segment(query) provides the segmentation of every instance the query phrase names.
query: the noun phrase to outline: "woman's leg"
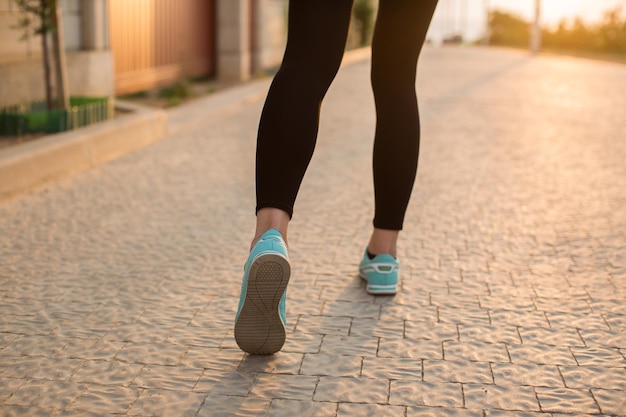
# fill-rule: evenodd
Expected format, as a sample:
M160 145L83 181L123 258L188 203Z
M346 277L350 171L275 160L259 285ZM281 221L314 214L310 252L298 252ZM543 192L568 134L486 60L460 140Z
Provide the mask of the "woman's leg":
M288 40L282 64L272 83L260 121L257 145L257 217L256 234L244 270L241 295L234 326L235 340L241 349L251 354L272 354L281 349L286 337L286 289L291 275L286 244L287 226L292 214L296 196L315 146L321 102L339 67L343 54L350 20L352 0L290 0Z
M405 215L416 175L419 149L420 127L415 84L417 62L438 0L380 0L372 47L372 63L371 80L376 104L377 122L375 136L373 163L375 198L374 232L367 247L371 254L389 253L395 256L398 233L402 228Z
M257 219L256 239L268 228L277 228L286 237L287 224L293 213L293 206L302 180L313 153L318 132L319 114L321 103L339 68L344 52L352 9L352 0L291 0L289 6L288 40L282 64L272 83L261 117L258 134L256 163Z

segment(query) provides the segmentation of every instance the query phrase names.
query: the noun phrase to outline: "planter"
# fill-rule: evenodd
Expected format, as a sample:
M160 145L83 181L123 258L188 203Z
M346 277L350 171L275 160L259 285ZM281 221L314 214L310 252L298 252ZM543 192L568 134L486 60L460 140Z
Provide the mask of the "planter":
M108 97L101 98L71 97L69 109L61 109L47 110L45 102L37 102L24 105L18 105L0 109L0 135L20 136L24 134L41 132L48 133L56 133L73 129L112 118L114 113L113 99Z

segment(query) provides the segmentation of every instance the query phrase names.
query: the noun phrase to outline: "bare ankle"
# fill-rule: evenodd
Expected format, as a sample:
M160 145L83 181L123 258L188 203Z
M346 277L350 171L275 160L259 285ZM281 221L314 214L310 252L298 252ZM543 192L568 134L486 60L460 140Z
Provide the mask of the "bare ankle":
M288 243L287 238L287 231L290 218L289 213L277 208L268 207L260 209L257 213L255 235L251 244L251 248L267 230L274 229L278 230L283 238L286 244Z
M373 255L384 254L389 254L397 258L397 242L399 234L399 231L374 228L370 240L367 247L369 253Z

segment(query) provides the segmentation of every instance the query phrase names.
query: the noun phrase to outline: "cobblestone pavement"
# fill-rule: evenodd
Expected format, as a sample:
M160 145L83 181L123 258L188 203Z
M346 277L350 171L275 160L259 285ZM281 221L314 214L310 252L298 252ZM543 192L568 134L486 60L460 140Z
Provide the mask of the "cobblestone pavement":
M402 290L396 297L368 296L355 272L373 217L370 161L374 114L368 78L369 61L362 61L343 67L324 104L318 148L301 191L289 237L293 275L288 291L288 339L282 352L270 357L249 357L236 348L232 330L242 271L254 221L254 141L262 100L258 99L137 152L38 192L0 204L0 415L57 416L219 416L244 415L295 416L543 416L626 415L626 121L626 66L550 56L532 57L508 50L452 48L426 49L420 67L419 87L423 125L420 170L400 247Z

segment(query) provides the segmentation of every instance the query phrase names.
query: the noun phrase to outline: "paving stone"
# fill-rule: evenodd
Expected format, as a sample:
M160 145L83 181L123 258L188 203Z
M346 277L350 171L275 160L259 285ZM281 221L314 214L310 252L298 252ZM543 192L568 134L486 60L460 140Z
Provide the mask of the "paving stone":
M518 364L530 363L534 364L557 365L578 365L571 351L568 347L564 346L536 345L525 344L523 345L511 345L507 347L513 363Z
M549 328L550 324L544 313L535 311L521 311L502 309L495 309L489 311L491 322L494 326L500 326L504 324L516 326L535 328L538 327Z
M13 395L15 391L17 391L20 387L29 382L29 380L22 378L12 378L3 376L3 383L0 387L0 404Z
M267 415L271 404L271 400L263 398L210 394L205 400L197 415L199 417L209 416L214 417L246 417L256 415Z
M537 399L534 388L526 386L511 386L505 387L494 385L463 384L463 390L465 401L465 407L472 409L494 409L516 411L541 411Z
M6 356L0 360L3 369L2 376L8 378L25 378L55 380L68 380L78 368L82 365L83 361L78 359L70 359L60 358L53 360L49 358L40 356L30 356L25 358L21 357Z
M353 318L350 327L349 336L363 336L386 337L403 337L405 334L405 321L398 319L393 320L387 319L363 318Z
M388 318L419 322L426 322L433 323L438 321L438 317L437 308L434 306L425 306L413 304L409 305L390 303L381 306L381 315L380 313L381 320L387 320Z
M620 353L618 349L599 348L573 347L571 349L579 365L584 366L593 366L602 365L610 367L626 367L626 360Z
M363 358L359 356L333 355L319 354L305 354L300 371L301 374L306 375L332 376L343 377L360 377L361 373Z
M485 417L545 417L546 414L542 413L525 412L521 412L500 410L485 410Z
M459 340L458 326L456 324L419 321L406 321L405 328L405 336L410 339L428 339L440 341L453 340Z
M316 417L335 416L337 412L337 404L332 402L304 401L290 400L276 399L271 401L268 417L291 417L296 415L299 416Z
M596 347L617 348L626 349L626 332L591 330L580 329L579 331L586 345L592 347Z
M603 317L595 313L574 315L566 313L556 313L546 312L547 317L550 322L552 327L561 328L570 328L594 330L610 330L609 326Z
M423 371L422 360L418 359L400 358L373 358L367 357L363 359L362 371L361 375L368 378L389 379L398 379L423 380Z
M4 405L0 404L0 415L7 417L19 417L28 415L34 417L46 417L50 416L50 409L30 406L22 406Z
M365 291L365 287L363 283L359 281L356 281L360 284L351 291L346 291L346 288L333 285L323 286L318 290L320 291L319 298L323 300L330 300L356 302L368 302L366 303L376 302L372 295L370 295ZM294 309L292 313L297 314L307 313L306 314L318 315L321 314L323 303L318 300L315 303L308 300L304 303L305 310L300 310L300 301ZM312 307L317 306L317 311Z
M298 316L316 316L321 315L324 303L323 300L316 299L303 301L292 301L288 299L287 301L286 308L287 325L289 330L293 330L290 326L296 325Z
M378 416L401 417L406 417L406 407L400 406L383 405L373 404L343 403L338 403L337 417L368 416ZM333 414L325 414L327 416Z
M620 314L607 313L603 314L603 318L610 328L612 330L623 330L626 326L626 315Z
M323 340L320 353L333 355L337 355L341 354L351 356L376 356L378 345L378 338L374 337L326 335Z
M342 301L337 301L333 302L325 302L322 311L323 316L338 317L379 318L380 314L380 305L369 303Z
M180 364L193 368L220 370L234 370L239 367L245 355L241 350L233 348L231 349L223 349L203 348L192 346L187 351Z
M514 294L498 292L494 286L490 286L490 295L479 295L479 304L481 308L492 310L512 310L518 312L532 312L536 309L532 299L534 292L522 293L520 291ZM500 291L503 287L499 287Z
M145 365L137 364L130 364L114 360L110 361L92 360L83 362L81 367L75 371L71 377L72 381L76 382L107 385L115 385L128 386L140 373L143 369Z
M613 390L613 391L598 389L591 389L593 396L597 401L602 413L609 415L617 415L621 416L626 415L626 400L623 390Z
M385 379L342 377L323 376L319 378L314 398L315 401L344 402L366 402L376 404L387 404L389 397L389 380ZM366 395L367 399L363 397Z
M146 365L133 381L132 385L137 387L158 390L190 391L195 387L203 372L202 369L177 366Z
M428 267L424 265L421 258L418 266L414 267L412 273L414 278L410 280L406 280L402 281L403 294L406 292L414 297L403 296L396 296L400 301L405 300L404 302L399 302L399 304L406 305L412 304L407 300L414 299L416 305L423 306L431 306L430 295L433 291L447 291L448 287L448 283L450 276L437 267L438 257L438 253L431 254L434 262L432 267ZM428 258L428 249L423 247L416 250ZM454 274L459 277L458 269ZM440 248L434 249L433 250L439 251Z
M169 332L166 341L170 343L188 346L192 346L216 348L219 348L224 338L227 337L228 333L224 328L208 328L192 326L181 326L173 329Z
M317 380L316 376L269 374L259 374L249 393L260 398L273 399L312 400Z
M450 417L483 417L483 410L471 410L464 408L429 407L413 407L409 406L407 409L407 417L437 417L441 416Z
M463 407L463 396L461 384L451 383L436 383L422 382L418 380L391 380L390 389L389 403L395 405L418 406L445 407Z
M4 348L4 347L17 339L21 337L19 334L8 333L4 333L0 332L0 350Z
M50 358L54 358L68 343L70 339L59 337L52 337L44 335L22 335L22 336L14 340L3 348L1 352L5 355L16 356L41 356Z
M512 326L508 327L483 326L467 325L459 325L460 342L477 341L495 344L494 343L521 344L521 340L517 328Z
M581 316L593 314L591 308L585 299L567 298L559 297L549 298L537 297L533 299L537 310L547 312L557 323L561 323L560 318L564 315L571 315L580 317ZM559 317L558 319L554 317Z
M236 351L240 350L240 349L235 340L234 333L234 329L231 322L228 330L226 335L219 345L220 350L227 351ZM193 346L189 349L198 352L204 350L203 348L197 348ZM290 332L291 330L286 329Z
M350 317L313 316L304 316L299 319L295 331L315 334L336 335L347 335L349 334L352 318Z
M479 311L480 309L479 299L477 295L467 293L467 291L460 294L450 294L450 287L448 284L448 290L446 294L431 293L431 304L440 307L440 310L445 308L456 309L466 308L471 311Z
M447 360L463 360L487 362L509 362L510 360L507 351L506 345L502 343L465 342L446 341L443 343L444 357Z
M56 355L60 358L67 358L89 360L94 360L111 361L125 345L125 342L104 340L105 339L84 339L74 338L69 340L68 344Z
M318 353L321 346L323 336L320 334L313 334L302 332L292 332L294 333L289 333L284 345L282 351L288 353Z
M381 337L377 357L388 358L396 357L399 358L428 359L439 360L443 359L443 345L441 341L422 339L396 339L382 338Z
M622 300L616 299L607 299L597 300L592 295L592 299L589 304L593 311L600 314L609 313L617 314L622 315L626 315L626 308ZM606 291L597 291L598 297L606 297ZM611 285L609 280L606 285Z
M579 366L560 366L560 371L563 376L565 383L568 388L582 389L589 388L599 388L609 390L621 390L626 391L626 368L622 368Z
M588 390L577 390L565 388L553 388L537 387L536 391L541 407L542 411L547 412L576 413L589 413L591 414L600 412L591 394Z
M299 308L304 304L315 301L329 299L329 297L321 297L322 289L318 288L311 288L314 283L314 279L305 279L309 276L295 275L290 278L290 283L287 289L287 306L293 305ZM354 294L346 294L347 301L354 301ZM316 314L321 314L322 303L319 303L320 309ZM363 301L371 302L371 299L367 299ZM331 299L336 300L333 296Z
M558 346L584 346L584 342L576 329L557 329L535 328L531 328L521 327L519 330L523 343L537 344L540 343Z
M128 415L147 416L145 415L156 416L162 416L164 417L173 415L186 416L195 416L198 412L207 396L206 394L166 390L148 389L141 392L141 393L128 412Z
M87 385L69 382L59 381L37 380L30 380L16 388L12 395L3 403L7 405L32 406L50 409L60 409L64 408L74 401L87 387Z
M67 408L71 410L84 410L97 413L104 414L126 413L138 398L141 392L140 390L133 388L115 386L91 385L74 401Z
M244 396L248 395L256 379L256 374L252 373L245 373L234 371L220 371L205 369L193 389L194 392L238 396Z
M523 364L513 364L495 363L491 365L494 377L495 384L501 386L519 385L524 386L526 385L538 387L550 387L555 388L564 387L563 379L557 366L547 365Z
M609 417L608 415L602 414L586 414L578 413L574 415L577 417L589 417L596 416L605 417ZM554 417L570 417L573 415L572 414L552 413L551 415Z
M448 382L471 383L477 383L490 384L494 382L494 378L489 363L485 362L444 360L445 361L425 360L423 365L424 367L424 381L429 382Z
M245 356L238 369L241 372L257 372L277 374L298 374L302 364L304 355L299 353L295 353L277 352L276 354L267 356L263 355L249 355Z
M444 323L467 324L486 326L490 325L490 319L487 310L483 310L479 308L455 308L445 306L447 307L439 307L438 311L439 313L439 320Z
M226 322L232 324L236 311L231 311L229 305L228 309L220 310L220 307L213 307L209 306L205 309L200 310L193 318L190 322L189 325L193 327L207 328L218 327L224 330ZM239 302L234 297L230 298L231 303Z
M153 365L174 366L180 363L188 348L185 346L163 343L129 343L122 348L116 356L116 359L124 362L148 365Z

